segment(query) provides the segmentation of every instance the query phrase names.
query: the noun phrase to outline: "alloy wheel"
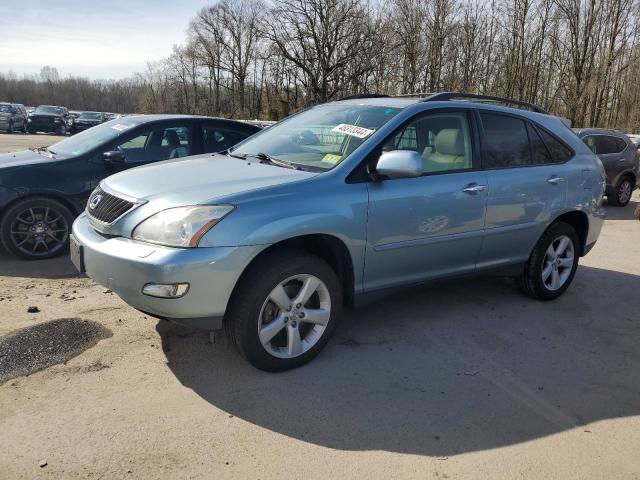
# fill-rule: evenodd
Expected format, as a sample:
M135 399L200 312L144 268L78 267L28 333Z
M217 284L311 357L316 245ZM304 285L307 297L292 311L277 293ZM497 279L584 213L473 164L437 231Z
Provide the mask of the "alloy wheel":
M627 203L630 200L632 188L631 187L631 182L628 180L623 180L619 186L617 194L618 202L623 205Z
M328 288L320 279L315 276L307 274L299 274L286 279L274 287L263 304L259 314L258 333L261 344L269 354L279 358L295 358L310 350L319 341L327 327L331 314L331 300Z
M575 249L572 241L567 235L562 235L554 240L549 246L547 250L543 261L542 278L544 285L548 290L553 291L560 289L567 281L571 274L575 260Z
M11 239L16 249L30 257L48 256L60 250L66 243L69 231L69 226L62 213L51 207L32 207L21 212L14 219L10 228Z

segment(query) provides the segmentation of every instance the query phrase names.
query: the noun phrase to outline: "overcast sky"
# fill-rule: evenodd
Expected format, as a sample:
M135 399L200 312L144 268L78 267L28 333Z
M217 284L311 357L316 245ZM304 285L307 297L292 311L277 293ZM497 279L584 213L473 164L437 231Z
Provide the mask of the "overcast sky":
M94 78L124 78L144 69L147 61L160 59L169 55L174 44L182 43L185 39L185 32L190 21L201 7L213 3L213 0L0 0L0 72L15 71L18 75L37 73L44 64L56 67L62 77L73 75Z

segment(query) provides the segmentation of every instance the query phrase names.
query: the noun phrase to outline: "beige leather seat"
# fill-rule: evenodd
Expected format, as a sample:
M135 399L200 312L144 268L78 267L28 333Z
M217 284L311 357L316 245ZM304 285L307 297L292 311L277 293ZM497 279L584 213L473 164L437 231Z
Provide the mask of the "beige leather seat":
M423 170L426 172L441 171L470 168L470 166L465 156L465 150L463 132L458 129L443 129L437 135L435 141L435 147L434 151L426 149L423 153Z

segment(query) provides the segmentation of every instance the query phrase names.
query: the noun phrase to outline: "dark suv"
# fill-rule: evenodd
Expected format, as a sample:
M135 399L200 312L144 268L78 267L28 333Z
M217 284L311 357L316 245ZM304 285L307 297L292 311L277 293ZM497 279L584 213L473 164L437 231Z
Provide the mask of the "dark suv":
M614 130L590 128L576 130L577 134L583 141L600 159L605 167L607 184L606 193L609 204L615 206L626 206L630 200L640 175L640 151L629 138L626 134Z
M29 133L45 132L50 133L54 133L60 135L65 135L67 132L67 125L69 113L66 107L41 105L37 107L35 111L30 115L27 121L27 129Z
M0 103L0 130L3 130L9 133L13 133L18 130L26 132L28 115L24 107L20 104Z

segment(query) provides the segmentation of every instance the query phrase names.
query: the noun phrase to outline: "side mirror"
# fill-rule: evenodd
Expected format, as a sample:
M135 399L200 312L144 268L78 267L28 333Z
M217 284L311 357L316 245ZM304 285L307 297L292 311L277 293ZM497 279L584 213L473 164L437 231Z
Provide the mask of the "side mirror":
M117 150L113 151L103 152L103 158L105 162L113 164L122 163L126 162L125 161L125 156L124 152Z
M423 172L422 157L417 152L409 150L393 150L395 151L386 152L382 154L377 163L375 171L377 175L385 176L392 179L401 178L411 178L421 176Z

